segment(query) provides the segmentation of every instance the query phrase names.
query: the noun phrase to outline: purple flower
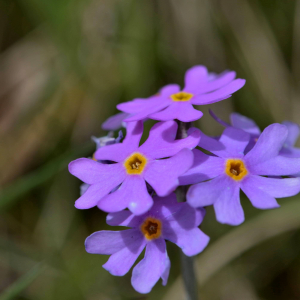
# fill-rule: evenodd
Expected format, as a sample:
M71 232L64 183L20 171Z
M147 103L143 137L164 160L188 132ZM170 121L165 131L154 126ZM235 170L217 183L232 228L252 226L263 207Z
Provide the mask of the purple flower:
M128 272L142 251L146 246L145 256L133 269L131 281L133 288L141 293L149 293L158 280L162 277L163 285L166 285L168 279L170 267L170 261L167 253L165 240L168 240L178 245L187 256L192 256L198 254L205 248L209 241L209 237L202 232L198 227L204 218L205 213L204 209L194 209L186 203L177 203L175 193L163 198L154 197L154 204L150 211L140 216L136 216L127 210L107 215L107 223L112 226L124 226L133 228L121 231L100 231L94 233L86 239L85 245L87 253L111 255L103 267L113 275L118 276L123 276Z
M153 203L153 201L147 190L146 182L152 187L158 196L166 196L178 186L179 182L178 177L185 173L189 169L193 162L193 154L191 150L199 143L200 137L200 132L197 128L192 128L188 137L180 140L175 140L178 125L175 121L161 122L154 125L150 131L148 139L140 147L139 145L143 130L143 122L128 122L126 137L122 143L106 146L101 148L96 151L95 156L96 160L109 160L117 163L109 164L104 164L85 158L81 158L74 161L69 164L69 172L84 182L91 185L87 190L75 203L75 207L81 209L87 209L97 205L101 209L108 212L114 212L123 210L127 207L136 215L142 214L149 210ZM110 191L119 186L115 192Z
M124 120L130 116L130 114L121 112L108 118L101 126L103 130L114 131L120 129L121 127L125 127L124 124Z
M180 89L179 85L173 84L168 85L162 88L158 94L147 99L135 99L135 100L117 105L117 109L132 115L125 121L134 121L141 120L147 117L151 119L164 121L176 119L185 122L189 122L197 120L203 116L202 112L193 108L193 105L204 105L220 101L230 97L230 95L245 85L245 79L235 79L236 73L227 71L222 73L218 76L213 74L209 74L205 66L194 66L185 73L185 86L183 90Z
M249 134L241 130L230 127L226 128L218 141L202 134L199 146L211 152L217 156L209 156L197 150L193 150L194 154L194 166L185 174L180 179L180 184L188 184L199 183L190 187L187 195L187 199L190 204L195 207L201 207L210 205L214 205L217 220L221 223L226 223L232 225L240 225L244 220L244 215L242 207L240 203L240 188L244 192L251 202L254 207L261 209L268 209L275 208L279 206L275 198L279 198L291 196L297 194L300 190L300 178L271 178L262 176L281 176L293 174L300 171L300 158L290 158L279 155L278 154L283 145L286 140L288 133L287 127L279 124L272 124L265 129L258 139L254 147L244 156L244 151L249 141Z
M219 123L225 127L232 127L240 129L250 134L250 140L245 150L245 153L249 152L253 147L257 141L261 133L261 131L257 124L251 119L238 113L233 113L230 115L231 125L225 122L219 118L210 110L211 116ZM300 157L300 149L295 147L295 144L300 134L299 129L299 125L295 123L289 121L285 121L281 123L286 126L288 130L287 138L282 148L278 154L289 157Z

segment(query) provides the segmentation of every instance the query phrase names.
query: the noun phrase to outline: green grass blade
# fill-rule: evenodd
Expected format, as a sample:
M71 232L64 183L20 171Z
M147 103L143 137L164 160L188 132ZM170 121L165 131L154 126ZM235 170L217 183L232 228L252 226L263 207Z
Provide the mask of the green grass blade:
M0 300L10 300L15 298L34 281L44 269L44 267L42 264L38 264L29 271L24 275L22 276L3 292L0 296Z
M29 174L24 176L10 185L0 191L0 212L4 210L9 206L13 204L21 198L19 197L34 188L40 185L51 178L60 171L66 168L69 162L74 159L92 152L94 148L94 144L90 143L80 148L77 152L72 151L62 155L56 158Z

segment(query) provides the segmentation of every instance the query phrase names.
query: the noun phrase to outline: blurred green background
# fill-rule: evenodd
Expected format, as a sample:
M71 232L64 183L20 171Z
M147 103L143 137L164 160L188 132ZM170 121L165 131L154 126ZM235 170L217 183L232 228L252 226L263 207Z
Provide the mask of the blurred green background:
M205 64L210 71L221 72L226 69L237 70L238 77L247 79L245 87L228 100L202 108L205 114L197 125L208 134L219 134L222 129L207 113L209 107L219 116L228 122L230 112L236 111L254 119L263 128L273 122L288 120L300 123L300 0L125 0L0 0L0 6L0 283L0 300L17 299L67 300L146 299L183 300L180 275L179 252L175 245L167 244L172 263L168 286L162 287L159 282L149 295L138 295L130 285L130 274L123 277L113 277L101 267L108 257L86 254L84 247L84 239L95 231L109 228L105 223L105 214L96 209L81 211L74 209L74 201L78 198L80 181L68 174L67 165L72 159L91 155L95 148L89 137L106 135L101 129L102 122L117 111L115 107L117 103L155 94L162 85L169 83L183 83L184 70L196 64ZM201 299L213 300L300 299L300 196L279 200L282 208L272 211L260 211L253 208L246 199L242 199L247 222L236 228L217 223L213 211L209 208L202 230L211 236L211 242L205 251L197 257L197 270Z

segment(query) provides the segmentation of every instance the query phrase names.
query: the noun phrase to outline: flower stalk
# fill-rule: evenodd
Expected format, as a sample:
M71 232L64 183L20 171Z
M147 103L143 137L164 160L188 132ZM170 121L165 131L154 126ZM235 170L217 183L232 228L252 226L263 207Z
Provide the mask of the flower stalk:
M180 255L182 275L183 280L186 294L186 300L195 300L199 299L198 295L196 275L194 265L194 257L189 257L185 255L181 250ZM178 129L176 139L182 139L187 137L187 133L188 129L192 126L191 122L187 123L178 121ZM187 186L179 186L176 191L177 201L180 202L186 202Z

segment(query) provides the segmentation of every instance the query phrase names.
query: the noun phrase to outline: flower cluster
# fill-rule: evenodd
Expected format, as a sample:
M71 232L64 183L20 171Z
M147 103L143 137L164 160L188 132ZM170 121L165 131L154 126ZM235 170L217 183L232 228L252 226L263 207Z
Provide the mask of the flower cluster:
M198 228L205 215L205 206L213 205L218 222L233 225L240 225L244 220L244 214L240 201L240 189L244 192L254 207L261 209L271 209L279 206L275 198L289 197L300 192L300 149L294 147L299 131L298 125L290 122L272 124L261 132L254 121L236 113L231 115L231 124L224 122L211 112L214 119L225 127L221 137L210 137L190 124L202 117L203 113L192 106L214 103L228 98L245 84L245 80L236 78L235 72L227 71L220 74L209 73L204 66L195 66L186 72L184 89L173 83L164 87L156 94L146 99L136 99L116 106L122 112L110 118L102 125L103 129L111 131L106 138L94 139L97 146L93 158L79 158L69 164L69 172L84 182L81 188L81 197L74 203L77 209L88 209L95 206L108 213L106 222L112 226L125 226L131 228L120 231L97 231L87 238L85 243L86 251L95 254L111 255L103 267L113 275L122 276L128 272L145 247L145 257L133 268L131 281L134 288L141 293L148 293L161 277L164 286L167 282L171 263L167 253L165 240L175 243L188 257L201 253L208 243L210 238ZM141 144L140 140L144 132L143 122L149 119L160 121L152 127L145 142ZM176 199L175 191L181 189L181 196L185 185L189 186L186 197ZM115 140L112 132L122 127L127 128L124 140L121 131Z

